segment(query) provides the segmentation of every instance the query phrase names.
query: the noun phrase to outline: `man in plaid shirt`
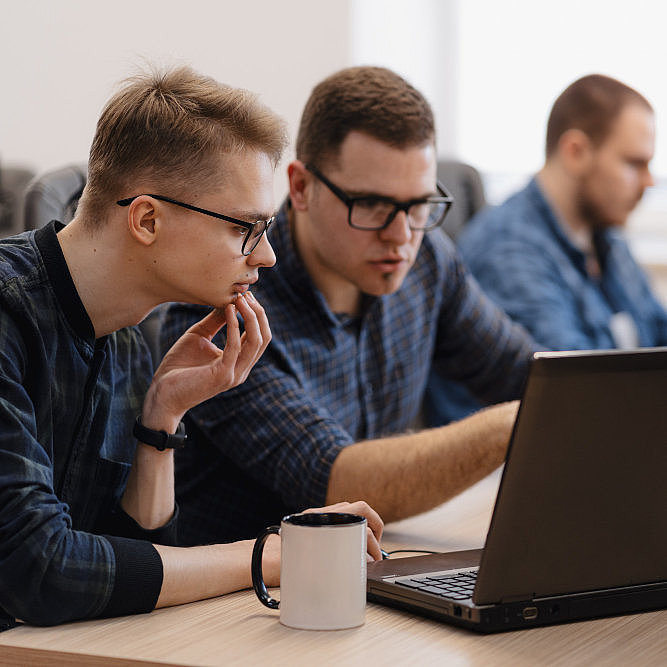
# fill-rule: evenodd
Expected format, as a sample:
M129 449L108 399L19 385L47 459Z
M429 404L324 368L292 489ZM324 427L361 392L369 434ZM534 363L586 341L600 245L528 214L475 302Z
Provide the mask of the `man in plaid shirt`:
M517 402L504 403L439 429L409 433L418 416L429 372L433 366L451 378L463 381L486 403L518 398L535 342L484 295L467 272L452 244L436 228L443 221L452 199L436 181L435 131L432 111L423 96L399 76L383 68L357 67L334 74L315 88L304 110L297 140L297 159L288 166L290 194L270 235L278 260L255 290L267 311L274 339L243 385L220 395L191 410L186 420L197 444L177 456L177 492L183 517L181 538L187 543L248 537L283 514L309 505L362 497L390 521L435 507L502 464L516 412ZM162 331L164 345L170 345L177 333L203 315L195 306L172 305Z

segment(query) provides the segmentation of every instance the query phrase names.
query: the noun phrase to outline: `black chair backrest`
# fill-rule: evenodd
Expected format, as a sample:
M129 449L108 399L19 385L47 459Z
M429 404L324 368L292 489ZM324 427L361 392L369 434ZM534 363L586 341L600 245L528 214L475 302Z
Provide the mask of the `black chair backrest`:
M87 174L87 168L85 163L73 164L40 174L33 179L28 186L25 194L24 211L24 228L27 230L39 228L55 219L65 223L69 222L74 216L78 202L86 182Z
M34 172L28 168L15 166L6 166L0 165L0 237L10 236L24 231L23 219L24 192L29 183L34 176Z
M454 198L454 203L443 224L442 229L455 241L465 225L474 214L486 205L486 201L482 179L478 171L472 166L462 162L451 160L443 160L437 164L437 178L450 192Z

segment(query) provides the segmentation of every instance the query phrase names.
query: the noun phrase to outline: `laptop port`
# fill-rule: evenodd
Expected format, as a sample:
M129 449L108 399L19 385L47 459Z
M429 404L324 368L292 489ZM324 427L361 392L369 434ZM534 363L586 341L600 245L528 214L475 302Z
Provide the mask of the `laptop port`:
M525 607L522 612L522 616L524 620L532 620L538 617L538 609L534 605L529 607Z
M461 606L457 605L455 605L453 609L454 613L455 616L460 617L462 616L462 610Z

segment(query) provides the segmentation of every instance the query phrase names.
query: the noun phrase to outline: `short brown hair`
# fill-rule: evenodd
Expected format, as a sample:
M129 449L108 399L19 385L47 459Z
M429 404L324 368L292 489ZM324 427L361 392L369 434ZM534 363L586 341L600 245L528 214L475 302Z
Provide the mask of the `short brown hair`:
M614 122L625 107L630 104L637 104L653 112L651 105L640 93L619 81L610 77L598 74L592 74L579 79L566 88L556 100L551 110L547 125L546 144L546 157L549 158L555 151L561 136L569 129L578 129L585 133L597 147L608 137Z
M400 76L388 69L379 67L360 66L344 69L328 77L314 88L304 108L296 141L296 155L299 160L321 166L324 162L337 159L341 145L349 132L357 130L398 148L420 145L435 141L435 124L431 107L422 94Z
M80 203L88 212L100 216L110 202L133 194L138 179L154 183L164 189L166 194L176 198L195 185L199 190L211 188L220 183L220 153L253 149L267 154L276 166L287 143L285 123L248 91L224 85L187 67L181 67L163 72L153 71L130 78L107 103L99 119L89 155L87 184Z

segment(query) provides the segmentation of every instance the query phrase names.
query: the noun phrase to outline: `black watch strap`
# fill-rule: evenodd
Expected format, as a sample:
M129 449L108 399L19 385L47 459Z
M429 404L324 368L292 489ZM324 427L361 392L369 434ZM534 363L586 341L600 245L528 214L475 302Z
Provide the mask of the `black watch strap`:
M141 442L162 451L169 448L174 449L183 447L187 439L184 422L180 421L176 433L170 434L163 430L158 431L145 427L141 422L141 418L139 415L134 424L133 431L133 435Z

